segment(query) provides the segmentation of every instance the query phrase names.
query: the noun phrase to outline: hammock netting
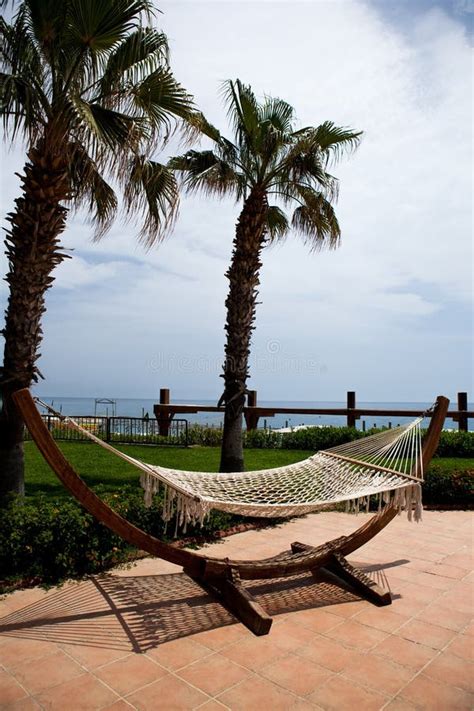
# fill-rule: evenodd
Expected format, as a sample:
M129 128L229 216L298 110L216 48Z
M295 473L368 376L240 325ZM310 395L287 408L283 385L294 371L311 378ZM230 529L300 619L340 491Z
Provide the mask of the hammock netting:
M145 492L145 503L150 507L154 495L160 492L163 497L163 517L166 522L176 515L176 525L186 528L187 524L201 523L212 509L246 516L275 518L296 516L312 512L326 506L344 502L348 511L369 510L370 497L377 496L379 508L389 503L407 511L408 519L421 519L421 483L423 479L421 440L421 417L406 425L391 429L322 451L297 463L277 468L235 473L214 473L177 470L149 464L121 452L99 438L68 417L61 417L63 421L103 447L141 470L141 484Z

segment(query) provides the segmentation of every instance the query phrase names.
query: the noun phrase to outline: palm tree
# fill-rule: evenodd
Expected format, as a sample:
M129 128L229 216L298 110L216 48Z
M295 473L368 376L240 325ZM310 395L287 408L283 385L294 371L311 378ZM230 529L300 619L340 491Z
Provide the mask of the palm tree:
M39 379L36 363L42 338L41 321L45 308L45 294L53 281L52 271L65 257L59 241L65 227L69 207L86 209L99 237L111 226L118 209L117 187L121 192L124 216L140 218L140 238L148 246L163 237L173 222L179 201L174 173L150 157L159 135L164 140L184 121L196 122L192 99L173 76L168 63L167 36L152 27L152 2L145 0L21 0L11 23L1 19L0 111L9 140L24 139L28 156L21 179L22 193L8 217L9 224L6 241L9 293L4 330L4 359L0 377L2 409L0 415L0 498L10 491L23 492L22 423L13 406L10 393Z
M295 130L294 109L281 99L267 97L259 103L250 87L237 80L224 83L224 96L234 136L233 141L226 139L212 125L207 125L205 132L214 142L213 150L191 151L170 161L169 166L180 173L188 192L198 191L223 197L229 195L243 203L236 227L231 263L226 275L230 283L227 300L225 359L223 367L224 391L219 402L225 404L224 426L220 470L225 471L243 471L242 412L245 402L251 335L254 325L262 250L269 243L281 240L292 230L301 234L313 249L337 248L340 238L340 228L332 204L337 196L337 181L328 171L330 163L336 161L348 150L354 150L358 145L361 133L326 122L317 127L307 127ZM286 213L285 208L292 208L291 218Z

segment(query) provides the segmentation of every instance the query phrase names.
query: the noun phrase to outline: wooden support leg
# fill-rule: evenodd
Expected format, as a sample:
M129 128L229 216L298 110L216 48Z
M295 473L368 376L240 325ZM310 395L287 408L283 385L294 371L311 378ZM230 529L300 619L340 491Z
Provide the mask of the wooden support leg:
M365 597L376 604L382 606L391 604L391 595L389 591L381 587L362 571L352 566L345 557L338 553L334 553L330 562L322 568L332 573L346 582L361 593Z
M336 549L332 554L330 560L319 568L313 570L314 573L317 570L328 571L350 585L370 601L381 606L391 604L391 597L390 592L381 587L362 571L351 565L344 556L338 553ZM311 546L296 542L291 545L291 550L295 553L311 550Z
M197 583L212 596L216 598L251 631L258 636L269 634L272 623L272 619L263 609L246 588L242 584L237 570L230 569L227 576L223 575L209 578L192 576Z

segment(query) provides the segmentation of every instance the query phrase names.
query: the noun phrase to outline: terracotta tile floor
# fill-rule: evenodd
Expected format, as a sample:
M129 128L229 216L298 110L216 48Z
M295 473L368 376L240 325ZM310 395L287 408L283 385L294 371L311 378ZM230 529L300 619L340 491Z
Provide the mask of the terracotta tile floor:
M473 517L469 512L425 512L423 524L410 524L401 516L350 559L392 592L393 605L379 609L324 576L303 575L284 580L254 582L248 587L275 620L269 636L256 638L176 567L155 559L146 559L128 569L47 591L36 589L17 592L0 600L0 709L114 710L139 709L261 710L350 709L395 711L421 709L448 711L474 708L473 572L472 568ZM296 539L315 545L355 529L366 518L323 512L270 529L242 533L206 548L212 555L250 558L275 555Z

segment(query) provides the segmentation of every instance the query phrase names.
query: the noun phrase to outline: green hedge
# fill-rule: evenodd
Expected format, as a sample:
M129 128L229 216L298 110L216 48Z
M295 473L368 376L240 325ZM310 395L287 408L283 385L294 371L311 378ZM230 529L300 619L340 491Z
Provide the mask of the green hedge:
M58 501L42 498L30 503L27 499L13 498L6 508L1 509L0 522L0 592L6 592L15 580L33 581L52 584L70 577L76 578L101 571L126 560L130 553L130 546L123 540L97 521L74 500ZM157 496L151 508L144 507L142 489L126 486L121 488L114 494L104 493L99 486L95 490L104 500L129 521L149 533L166 540L174 540L175 521L169 522L166 531L161 515L161 502ZM212 512L201 528L197 526L188 526L186 536L212 537L213 533L242 522L244 518L219 512Z
M435 456L438 457L474 458L474 432L454 431L456 432L442 431L437 451Z
M262 449L295 449L311 451L316 451L329 448L379 432L382 429L372 429L365 432L349 427L326 426L328 427L310 427L282 434L271 430L256 430L244 433L244 447ZM458 431L454 432L444 431L441 435L436 457L451 457L474 458L474 432L466 432ZM189 427L188 440L189 445L212 446L221 446L222 429L195 424Z
M425 505L448 506L453 506L461 508L472 508L474 504L474 469L451 469L447 470L434 460L430 466L425 477L425 482L423 486L423 501Z

